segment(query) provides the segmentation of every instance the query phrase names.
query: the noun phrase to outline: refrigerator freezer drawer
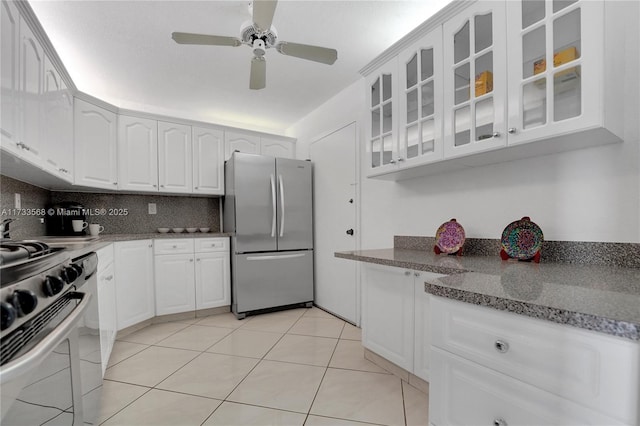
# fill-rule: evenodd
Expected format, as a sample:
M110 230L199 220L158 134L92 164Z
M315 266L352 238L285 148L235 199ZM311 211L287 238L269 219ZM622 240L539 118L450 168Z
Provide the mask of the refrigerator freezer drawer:
M256 310L313 301L313 251L308 250L304 251L277 252L246 254L234 254L233 282L232 286L233 310L235 314Z

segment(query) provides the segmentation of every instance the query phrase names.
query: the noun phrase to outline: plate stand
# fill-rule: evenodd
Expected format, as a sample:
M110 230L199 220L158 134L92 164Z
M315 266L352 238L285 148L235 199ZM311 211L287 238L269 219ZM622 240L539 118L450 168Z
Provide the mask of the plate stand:
M520 261L532 261L536 263L540 263L541 256L541 252L539 249L532 258L528 259L517 259ZM506 252L503 248L500 252L500 258L501 256L502 260L507 260L511 258Z
M462 247L455 252L449 253L449 255L451 255L462 256L464 247ZM443 253L440 248L436 245L434 245L434 253L438 255Z

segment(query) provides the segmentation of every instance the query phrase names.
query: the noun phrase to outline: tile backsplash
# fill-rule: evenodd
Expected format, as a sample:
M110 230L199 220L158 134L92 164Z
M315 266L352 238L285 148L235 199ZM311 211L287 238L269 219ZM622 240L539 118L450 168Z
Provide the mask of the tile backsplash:
M46 225L41 222L42 214L28 215L23 213L44 209L48 204L69 201L77 202L98 214L86 218L89 223L97 223L105 227L104 234L135 234L156 232L158 227L210 227L212 232L220 232L220 211L218 198L154 195L109 194L49 191L5 176L0 175L0 187L1 191L0 204L1 219L12 218L19 220L10 224L12 240L23 239L46 235ZM21 196L21 211L15 211L15 193ZM156 203L156 214L149 214L149 203Z
M153 195L109 194L63 192L51 192L51 203L71 201L81 204L86 208L98 214L87 217L87 222L103 225L105 229L104 234L133 234L157 232L158 227L209 227L214 232L220 232L220 214L218 198L207 198ZM149 214L149 203L155 203L157 214Z
M36 211L43 209L50 201L50 191L35 186L1 175L0 176L0 211L2 220L9 218L17 219L17 221L10 224L10 237L15 240L45 235L46 233L46 227L40 220L43 215L34 215L26 213L40 213ZM15 193L20 194L22 210L16 212L15 199Z

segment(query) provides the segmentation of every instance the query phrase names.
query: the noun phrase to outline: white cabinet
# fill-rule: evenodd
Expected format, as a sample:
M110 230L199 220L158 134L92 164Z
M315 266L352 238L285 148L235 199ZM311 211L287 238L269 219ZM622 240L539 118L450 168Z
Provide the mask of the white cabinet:
M117 275L116 286L117 328L120 330L155 316L155 307L152 240L137 240L136 241L118 242L114 243L115 249L115 271Z
M364 274L362 324L362 340L363 346L408 371L413 371L414 335L414 278L411 271L398 268L367 264L364 268Z
M295 159L295 145L293 141L282 139L262 137L260 139L260 153L263 155L267 155L275 157Z
M495 149L506 146L506 137L505 126L506 120L507 82L506 37L506 21L505 2L477 2L448 21L443 25L444 53L444 157L449 158Z
M230 270L230 255L228 250L221 252L195 253L195 282L196 308L197 310L231 305Z
M97 276L98 284L98 296L101 350L102 372L104 375L115 340L117 332L116 291L115 284L116 286L114 259L114 252L113 243L108 246L101 249L97 252L99 260L99 267Z
M43 168L50 173L59 177L73 184L73 158L74 154L73 139L73 98L66 85L46 54L45 56L44 69L44 79L42 113L43 159Z
M225 131L225 159L229 159L234 151L252 154L260 154L260 137L256 135Z
M191 193L193 185L191 127L186 125L159 121L158 124L158 153L159 175L159 191L173 193Z
M163 315L191 311L195 311L194 266L194 254L185 254L163 255L155 256L155 269L156 309L156 315Z
M291 139L272 137L263 137L251 134L236 132L225 131L225 159L229 159L234 151L253 154L260 154L283 158L295 158L295 143Z
M430 387L430 420L435 424L465 424L467 419L484 417L489 411L509 424L637 424L640 419L637 401L640 396L638 369L640 362L640 343L633 341L484 307L438 297L431 297L432 363Z
M19 81L19 60L20 38L19 28L20 24L20 15L13 1L2 1L0 5L0 62L1 82L0 103L1 107L0 112L1 117L0 124L2 148L15 154L20 152L20 148L16 145L20 142L19 137L20 88Z
M200 194L224 195L224 132L220 130L197 127L192 127L192 140L193 160L192 164L193 172L193 194Z
M163 315L184 312L230 305L230 259L228 238L199 238L195 239L158 239L154 241L156 288L156 314Z
M117 186L117 123L116 114L101 107L92 104L80 99L76 98L74 102L74 146L75 156L74 169L76 185L115 190Z
M430 315L430 300L431 296L425 291L425 281L435 278L440 277L440 275L427 272L413 271L414 279L414 353L413 374L428 382L430 381L431 324Z
M157 192L158 178L158 127L156 121L148 119L123 115L118 115L118 189L134 191Z

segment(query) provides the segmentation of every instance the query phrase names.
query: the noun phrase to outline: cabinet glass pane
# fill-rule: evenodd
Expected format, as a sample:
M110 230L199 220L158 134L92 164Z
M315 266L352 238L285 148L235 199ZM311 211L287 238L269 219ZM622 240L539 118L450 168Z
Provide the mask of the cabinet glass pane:
M483 50L492 45L492 15L493 14L489 13L485 15L479 15L475 17L475 52L477 53Z
M382 163L385 164L389 164L392 159L393 145L392 135L387 135L383 137L383 154Z
M522 0L522 27L523 29L541 20L545 17L545 0Z
M455 88L454 99L456 105L468 100L470 96L470 65L468 62L456 68L454 72Z
M457 63L464 59L469 57L470 51L470 42L469 21L466 21L464 25L454 36L454 63Z
M381 143L380 139L374 139L371 143L371 166L375 168L376 167L380 166L380 161Z
M373 107L379 104L380 102L380 79L378 78L371 87L371 106Z
M546 78L542 77L523 86L523 92L522 96L523 102L523 119L522 128L527 129L546 124L547 109Z
M434 81L430 81L427 83L422 85L421 89L422 107L421 116L422 118L430 116L434 113Z
M391 131L392 127L392 106L391 102L390 102L383 105L383 128L382 132L385 133Z
M434 152L435 130L434 119L430 119L422 122L422 132L421 136L422 142L422 153Z
M383 102L391 98L392 94L391 75L389 74L384 74L382 77L383 92L383 96L382 100Z
M457 109L454 114L454 120L455 136L454 145L459 146L464 145L470 143L470 119L471 119L469 106L465 106L465 107Z
M419 141L419 137L418 124L415 124L408 127L407 130L406 142L407 150L407 158L413 158L418 156Z
M380 134L380 108L375 108L375 109L371 111L371 133L372 137L378 137Z
M569 6L577 1L578 0L554 0L553 3L553 12L555 13Z
M418 72L417 67L418 66L417 59L417 54L415 54L407 64L406 67L406 89L410 88L417 84L417 76Z
M545 26L541 26L525 34L522 40L523 64L523 79L525 79L546 70L546 45Z
M554 66L560 66L580 57L581 43L581 36L580 7L554 20L553 27Z
M581 114L581 77L580 75L581 67L577 66L554 74L554 121L559 121L578 116Z
M481 56L476 58L475 65L476 76L475 77L475 97L478 97L493 91L493 52L489 51Z
M475 119L476 131L476 140L480 141L481 140L488 139L493 137L493 121L494 117L493 98L490 97L476 103L475 113L476 117Z
M407 93L407 118L406 116L407 123L412 123L418 119L418 90L414 88L411 92Z
M423 49L419 52L421 52L421 82L433 76L433 49Z

